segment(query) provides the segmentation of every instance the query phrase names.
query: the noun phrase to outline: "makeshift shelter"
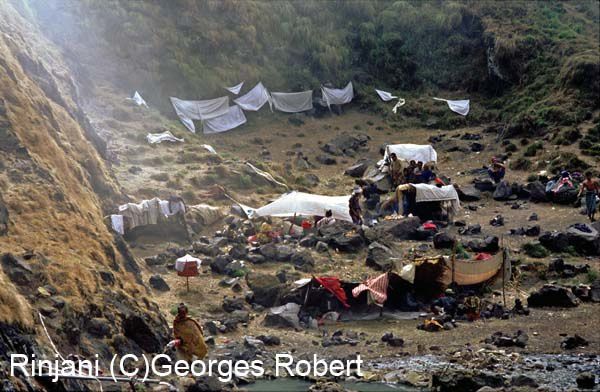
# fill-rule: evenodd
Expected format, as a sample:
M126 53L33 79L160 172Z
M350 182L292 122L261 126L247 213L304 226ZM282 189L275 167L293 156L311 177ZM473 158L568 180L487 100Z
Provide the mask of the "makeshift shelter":
M453 282L459 286L463 286L479 284L487 281L497 275L503 264L503 258L496 256L491 258L483 260L471 260L455 259L454 261L448 260L446 264L447 269L444 275L444 283L449 284Z
M271 98L274 108L280 111L290 113L295 113L310 110L313 108L312 95L312 90L308 90L306 91L293 93L273 92L271 94Z
M439 187L435 185L425 184L408 184L411 189L410 192L414 189L415 195L415 204L413 214L424 220L452 220L452 218L460 208L460 203L458 195L453 185L443 186ZM403 200L401 192L397 190L397 197L399 202Z
M437 162L437 153L434 148L430 145L404 144L395 144L393 145L387 145L385 149L384 157L380 164L388 160L391 153L395 153L399 159L402 159L408 161L412 160L416 161L420 161L424 163L433 162Z
M238 95L240 92L244 84L244 81L242 81L242 82L234 86L230 87L223 87L230 92L235 95Z
M195 126L193 120L199 120L204 121L227 114L229 111L229 97L225 96L216 99L195 101L187 100L182 100L174 97L170 97L171 102L180 120L191 132L195 133Z
M352 222L349 212L349 202L350 196L328 196L311 194L294 191L284 195L267 205L252 211L252 216L292 217L296 215L309 216L324 216L326 210L331 210L335 219Z
M186 253L186 255L180 258L176 259L175 268L177 272L178 276L186 277L186 283L187 291L189 291L189 277L198 276L201 265L201 260L190 255Z
M470 100L449 100L441 98L435 98L435 97L432 99L439 101L447 102L448 105L450 109L451 110L455 112L464 116L466 116L468 113L470 109Z
M268 101L272 111L271 99L267 90L260 81L259 83L244 95L234 100L234 102L244 110L249 111L259 111Z
M354 94L352 82L350 82L342 89L336 89L324 87L321 88L323 100L331 111L331 104L340 105L348 103L352 101Z
M229 107L227 112L220 116L209 119L203 121L203 130L204 134L211 134L225 132L235 128L247 122L247 120L243 112L239 106L235 105L230 107Z
M158 133L154 134L148 133L146 137L148 143L153 144L158 144L164 142L162 141L173 142L184 142L184 139L175 137L170 131L164 131L166 132Z

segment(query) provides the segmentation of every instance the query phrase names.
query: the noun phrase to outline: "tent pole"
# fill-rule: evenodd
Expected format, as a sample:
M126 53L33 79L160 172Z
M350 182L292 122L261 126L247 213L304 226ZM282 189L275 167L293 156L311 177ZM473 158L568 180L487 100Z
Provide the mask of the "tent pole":
M455 267L456 251L457 245L455 240L453 247L451 259L451 265L452 271L451 284L454 285L455 281Z
M186 284L187 292L189 292L189 277L186 276Z
M503 257L502 266L502 284L503 304L505 308L506 306L505 283L506 262L507 257L506 256L506 251L503 245L503 235L501 236L502 250L502 259Z

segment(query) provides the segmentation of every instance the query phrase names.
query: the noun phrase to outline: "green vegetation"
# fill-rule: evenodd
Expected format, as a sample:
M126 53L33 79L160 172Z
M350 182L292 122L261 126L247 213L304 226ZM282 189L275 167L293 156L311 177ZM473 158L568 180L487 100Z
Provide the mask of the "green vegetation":
M523 249L526 254L531 257L536 258L544 258L549 256L550 252L543 246L538 242L529 242L531 243L526 243L523 245Z
M415 0L331 1L304 0L298 1L175 0L171 1L81 0L64 7L61 0L29 0L44 30L78 56L86 68L112 74L124 86L138 88L147 100L167 112L172 113L167 97L208 98L224 94L223 87L245 80L248 86L259 80L274 91L295 91L308 88L317 89L323 82L341 86L351 79L357 92L355 104L360 110L372 110L392 119L388 108L371 92L373 87L389 89L407 98L402 120L397 127L418 123L445 128L494 121L510 124L509 135L537 136L552 125L575 125L599 107L597 98L600 91L599 11L595 0L557 1L419 1ZM466 118L450 113L442 103L433 103L429 96L436 94L454 98L469 96L473 101L471 113ZM119 113L114 116L127 122L133 113Z

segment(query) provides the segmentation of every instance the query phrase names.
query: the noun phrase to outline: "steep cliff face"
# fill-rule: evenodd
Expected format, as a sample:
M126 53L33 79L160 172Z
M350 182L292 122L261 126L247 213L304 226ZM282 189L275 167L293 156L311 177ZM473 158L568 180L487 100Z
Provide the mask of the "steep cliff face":
M139 283L139 268L124 243L114 238L106 225L103 210L120 200L119 191L101 156L103 145L94 135L78 103L77 87L59 53L8 2L0 2L0 317L3 331L9 325L22 333L40 336L38 311L46 316L50 333L65 353L94 354L101 347L103 357L111 353L111 338L121 335L140 342L142 350L156 349L165 338L166 328L154 305L143 298L146 289ZM152 326L153 332L149 344L121 326L138 322ZM105 323L107 332L99 335L89 325ZM6 346L0 343L0 360L6 360Z

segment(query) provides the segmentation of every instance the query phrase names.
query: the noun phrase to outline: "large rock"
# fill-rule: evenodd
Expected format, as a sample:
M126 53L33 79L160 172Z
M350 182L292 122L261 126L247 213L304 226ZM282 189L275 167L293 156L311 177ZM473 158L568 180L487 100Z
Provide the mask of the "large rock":
M378 270L388 271L392 269L394 265L394 255L391 249L386 246L381 244L377 242L374 242L369 245L367 255L366 261L366 265Z
M275 257L277 261L289 261L294 253L294 249L291 246L283 244L280 244L276 245L276 253Z
M507 181L501 181L496 187L494 191L492 197L493 195L494 200L501 201L509 200L509 199L513 193L512 191L512 187L510 185Z
M387 193L392 190L392 185L390 177L387 173L381 173L377 167L373 165L369 167L366 171L363 176L363 180L364 180L375 185L380 192Z
M479 201L481 198L481 191L473 185L463 185L465 186L455 187L457 191L460 201L470 202L475 201Z
M298 314L300 310L300 305L291 302L282 306L270 308L264 320L264 324L269 327L300 328L299 319Z
M494 192L496 188L496 185L489 179L474 179L473 181L473 185L474 187L482 192Z
M12 282L13 282L18 286L28 286L32 283L33 277L33 272L30 265L24 260L20 257L16 256L11 253L6 253L2 255L2 267L4 272Z
M362 177L365 172L369 166L369 162L367 161L363 161L355 164L347 168L344 172L344 174L349 176L352 177L358 178Z
M571 246L579 252L586 255L600 255L600 235L594 227L588 224L570 225L566 232L569 244Z
M526 188L530 194L530 200L533 202L546 202L547 198L545 190L545 186L540 181L537 181L526 184Z
M233 260L232 256L226 255L220 255L216 257L215 257L211 264L210 265L211 270L216 273L221 274L226 274L227 272L227 267Z
M477 239L467 242L464 246L468 248L474 252L482 252L493 253L499 251L499 241L498 237L494 236L486 236L483 240Z
M395 239L402 240L412 240L416 239L417 229L422 226L419 217L409 217L411 218L406 218L394 220L384 220L372 228L372 232L370 235L374 236L374 239L391 236Z
M147 352L155 353L161 351L166 343L167 338L166 334L151 321L150 317L144 315L132 314L125 317L122 323L123 335L135 342L142 349Z
M527 300L529 307L575 307L579 305L580 301L570 290L564 287L553 285L545 285L539 290L531 294Z
M356 252L364 246L364 241L362 236L356 230L355 226L348 222L336 221L334 224L323 226L318 230L317 239L328 244L330 248L336 249L340 251L349 252Z
M434 235L433 240L433 244L435 249L452 249L454 246L456 242L456 238L452 236L446 232L441 232Z
M293 254L291 258L291 262L295 265L296 268L305 272L309 272L313 270L315 263L314 259L311 254L309 250L303 250Z
M541 244L546 248L551 251L555 252L559 252L563 251L569 244L569 239L566 233L555 231L551 232L544 232L538 239Z
M274 275L259 274L254 273L246 275L246 280L249 287L253 293L253 302L266 307L271 307L277 304L285 289L285 285L280 283L279 279Z
M269 243L264 245L260 246L259 251L261 255L265 257L267 261L275 261L277 258L277 249L276 245L272 243Z
M160 291L165 292L170 290L170 288L163 278L159 275L154 275L149 278L149 283L151 287L158 291Z
M322 150L333 155L353 155L358 149L362 147L366 147L367 143L370 138L368 135L361 134L357 135L350 135L345 133L337 136L329 142L322 146Z

